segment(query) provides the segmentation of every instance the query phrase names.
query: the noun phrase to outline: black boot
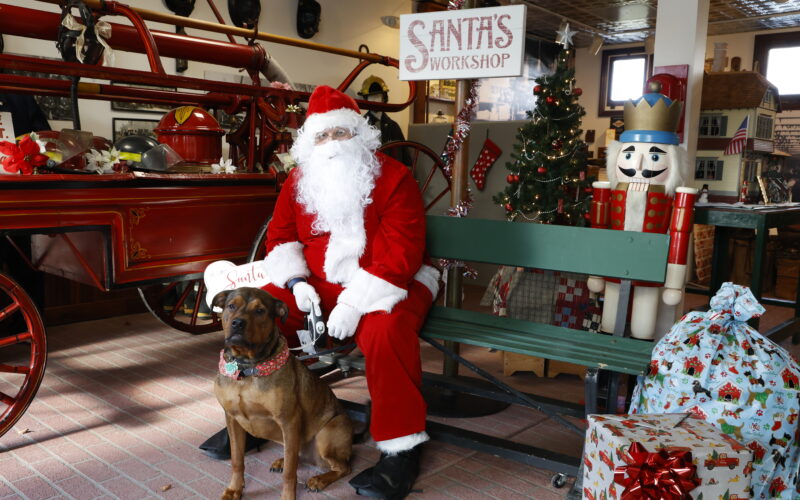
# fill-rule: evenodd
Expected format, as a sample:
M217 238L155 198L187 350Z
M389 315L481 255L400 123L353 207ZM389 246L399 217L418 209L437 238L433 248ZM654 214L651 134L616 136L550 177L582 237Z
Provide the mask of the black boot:
M399 500L405 498L410 492L419 473L419 464L421 444L411 449L392 455L382 453L378 463L373 467L363 471L351 479L349 483L356 491L357 495L388 500Z
M219 460L228 460L231 458L230 443L227 428L223 428L222 430L216 433L199 446L203 453L211 458ZM260 446L269 441L268 440L255 437L249 434L246 434L245 452L255 449L260 449Z

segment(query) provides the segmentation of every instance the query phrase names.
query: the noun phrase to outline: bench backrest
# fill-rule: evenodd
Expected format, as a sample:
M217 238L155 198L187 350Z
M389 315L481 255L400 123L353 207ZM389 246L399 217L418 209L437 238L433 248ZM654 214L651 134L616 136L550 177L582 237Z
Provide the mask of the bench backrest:
M669 238L666 234L659 234L517 222L437 216L427 216L427 251L431 257L569 272L640 281L663 282L665 278Z

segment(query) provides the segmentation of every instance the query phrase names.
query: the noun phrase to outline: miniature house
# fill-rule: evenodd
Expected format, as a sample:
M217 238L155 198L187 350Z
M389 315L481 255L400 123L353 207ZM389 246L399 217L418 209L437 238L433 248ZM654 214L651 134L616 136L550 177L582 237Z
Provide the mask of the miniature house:
M757 184L757 178L773 151L775 115L781 111L777 88L757 72L746 71L705 73L703 84L698 141L695 162L694 186L699 188L708 183L710 193L716 197L737 198L744 180L748 182L753 190ZM748 118L746 142L741 153L726 155L724 150L746 117Z

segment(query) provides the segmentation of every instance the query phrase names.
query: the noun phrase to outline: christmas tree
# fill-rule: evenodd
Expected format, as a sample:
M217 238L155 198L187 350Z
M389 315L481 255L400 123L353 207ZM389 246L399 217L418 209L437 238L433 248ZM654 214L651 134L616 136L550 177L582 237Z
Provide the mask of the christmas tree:
M572 52L569 47L572 34L568 26L558 34L564 47L558 54L554 73L536 78L533 92L537 97L534 110L527 113L531 121L519 129L511 161L506 166L510 173L507 177L508 186L494 197L494 201L503 207L510 221L520 217L530 221L568 225L584 225L589 202L587 196L591 189L591 180L585 174L586 147L581 138L580 122L586 111L577 102L582 90L574 86L574 69L569 68L567 62Z

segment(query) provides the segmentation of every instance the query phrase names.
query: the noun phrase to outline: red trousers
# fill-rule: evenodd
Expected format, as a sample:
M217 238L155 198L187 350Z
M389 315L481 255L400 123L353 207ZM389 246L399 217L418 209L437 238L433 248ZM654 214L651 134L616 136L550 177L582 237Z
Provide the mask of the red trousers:
M375 312L362 316L355 335L355 340L365 357L367 385L372 402L370 431L374 441L383 441L425 431L426 405L420 392L421 380L421 366L418 334L432 302L431 292L421 283L414 281L406 299L395 305L391 313ZM290 312L286 321L279 324L291 347L299 345L295 331L304 328L304 313L297 308L293 294L287 289L270 284L263 287L271 295L287 304ZM336 305L336 299L344 288L311 275L308 280L320 296L323 314L326 318Z

